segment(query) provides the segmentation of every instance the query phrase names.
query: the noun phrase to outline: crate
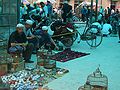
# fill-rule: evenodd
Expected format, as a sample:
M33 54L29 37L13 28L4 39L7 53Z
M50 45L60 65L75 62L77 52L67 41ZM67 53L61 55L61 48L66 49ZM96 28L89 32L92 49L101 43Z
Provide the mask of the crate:
M0 64L0 76L1 76L5 75L8 71L8 64L6 63L2 63L4 64Z
M11 68L11 72L17 72L25 69L25 61L23 59L23 61L16 63L12 63Z

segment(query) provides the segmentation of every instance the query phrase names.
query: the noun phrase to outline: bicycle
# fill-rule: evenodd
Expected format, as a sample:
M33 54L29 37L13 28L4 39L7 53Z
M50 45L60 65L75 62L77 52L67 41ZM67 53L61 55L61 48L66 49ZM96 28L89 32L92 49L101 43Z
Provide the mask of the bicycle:
M77 42L80 43L80 41L86 41L89 46L92 47L96 48L97 47L102 43L103 37L101 30L96 26L92 27L94 26L89 26L88 28L86 25L86 27L82 33L81 34L78 30L77 33L78 34L79 34L80 38L81 39ZM79 35L77 35L77 36L78 36Z
M80 37L78 43L80 43L80 41L86 41L89 46L92 47L97 47L102 43L103 37L101 31L102 30L100 30L96 27L92 27L89 23L89 21L87 21L85 25L85 27L83 31L84 32L79 32L74 26L73 31L66 32L62 33L61 32L66 30L66 27L68 29L70 28L65 26L67 25L62 26L64 25L60 24L62 25L58 25L58 27L55 25L52 26L51 24L52 27L56 27L56 28L58 32L58 34L55 34L51 37L58 39L60 40L58 41L60 41L67 47L71 47L75 41L76 41L78 37ZM75 24L78 22L74 22L71 24ZM83 23L77 23L81 25L81 24L85 24ZM93 31L93 29L96 29L96 31ZM55 23L56 25L56 22L52 22ZM63 31L58 31L61 30ZM53 31L55 31L54 29ZM51 29L52 31L52 28ZM62 30L63 29L65 30Z

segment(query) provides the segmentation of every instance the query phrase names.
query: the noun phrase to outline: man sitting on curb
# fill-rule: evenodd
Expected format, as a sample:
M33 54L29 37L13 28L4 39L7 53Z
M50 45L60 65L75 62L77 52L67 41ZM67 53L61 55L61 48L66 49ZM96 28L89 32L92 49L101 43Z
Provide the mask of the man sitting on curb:
M24 25L20 24L19 23L16 27L16 31L15 31L10 35L8 43L8 53L13 54L11 53L16 53L17 52L22 53L24 59L26 63L33 63L33 61L30 61L32 53L33 47L34 47L33 44L30 43L28 44L26 36L24 32L23 33Z
M31 28L32 30L33 21L29 20L27 20L25 24L25 32L24 30L26 37L27 35L28 43L32 43L34 46L33 52L31 53L36 54L36 52L39 47L39 40L37 36L33 35L32 31Z
M110 22L105 22L104 26L103 24L102 33L104 37L106 37L111 34L112 30L112 28L111 24L108 23Z

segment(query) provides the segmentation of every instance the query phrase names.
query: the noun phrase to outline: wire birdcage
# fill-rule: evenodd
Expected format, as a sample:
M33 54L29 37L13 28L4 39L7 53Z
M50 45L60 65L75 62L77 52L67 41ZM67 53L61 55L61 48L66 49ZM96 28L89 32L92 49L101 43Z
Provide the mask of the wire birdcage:
M84 84L84 86L79 87L78 90L92 90L92 86L90 85Z
M37 51L37 65L40 66L44 66L44 60L45 60L47 56L46 57L47 53L46 55L47 51L42 47L41 49Z
M50 44L49 46L48 44L49 48L47 52L47 59L44 60L44 68L48 69L52 69L56 68L56 60L52 60L51 58L54 54L52 51L51 47L50 49Z
M19 62L23 61L23 59L22 54L11 54L11 55L13 59L14 64L15 63L19 63Z
M107 90L108 88L108 79L106 75L103 75L99 68L97 68L96 71L91 74L87 77L87 82L89 82L89 84L94 88L91 90Z

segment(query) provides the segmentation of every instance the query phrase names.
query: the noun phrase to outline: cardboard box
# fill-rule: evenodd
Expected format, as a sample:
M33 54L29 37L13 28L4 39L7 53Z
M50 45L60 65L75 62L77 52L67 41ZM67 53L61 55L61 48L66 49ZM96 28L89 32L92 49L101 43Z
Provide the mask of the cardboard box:
M8 64L0 64L0 76L1 76L5 75L8 71Z

